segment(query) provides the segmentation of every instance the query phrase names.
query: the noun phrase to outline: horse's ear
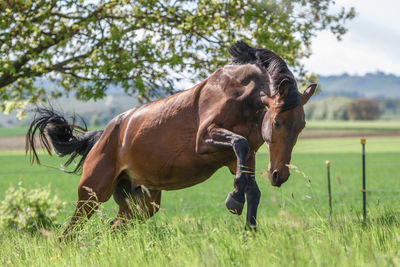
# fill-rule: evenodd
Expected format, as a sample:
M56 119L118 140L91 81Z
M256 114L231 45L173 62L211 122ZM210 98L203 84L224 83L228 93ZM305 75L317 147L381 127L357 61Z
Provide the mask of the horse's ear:
M289 86L290 81L287 79L283 79L280 83L278 88L279 98L284 98L288 94Z
M301 105L305 105L313 94L314 94L315 90L316 90L317 84L312 84L308 86L305 90L301 96Z

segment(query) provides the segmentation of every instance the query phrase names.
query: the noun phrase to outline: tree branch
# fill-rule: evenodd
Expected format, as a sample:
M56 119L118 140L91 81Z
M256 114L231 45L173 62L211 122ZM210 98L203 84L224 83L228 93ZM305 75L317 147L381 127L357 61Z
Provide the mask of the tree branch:
M51 39L51 41L47 40L39 44L38 46L27 52L18 59L14 61L12 65L16 73L20 72L21 67L25 65L31 58L32 54L36 53L39 54L60 42L67 39L71 39L75 35L79 33L79 29L73 26L79 25L84 22L94 17L103 10L105 4L97 8L89 15L78 22L60 32L54 33L55 37ZM17 80L21 75L16 75L8 71L4 73L0 78L0 88L11 84Z

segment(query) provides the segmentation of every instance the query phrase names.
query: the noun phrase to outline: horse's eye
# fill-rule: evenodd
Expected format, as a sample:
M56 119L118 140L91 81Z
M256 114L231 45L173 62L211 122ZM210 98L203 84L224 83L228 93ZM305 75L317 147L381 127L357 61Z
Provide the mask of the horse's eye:
M274 123L274 127L277 128L280 126L279 121L275 120Z

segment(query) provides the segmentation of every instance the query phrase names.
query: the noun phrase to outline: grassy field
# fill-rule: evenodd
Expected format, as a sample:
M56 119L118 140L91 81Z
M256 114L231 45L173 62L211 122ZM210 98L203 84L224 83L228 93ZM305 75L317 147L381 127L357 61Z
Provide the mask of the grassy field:
M201 184L184 190L164 192L160 212L149 221L138 223L124 232L114 233L108 230L110 220L115 216L116 206L111 199L86 225L77 239L67 243L59 242L56 237L63 228L49 229L54 233L54 237L45 237L38 233L31 234L9 230L0 230L0 264L11 266L163 266L167 265L184 266L340 266L400 266L400 176L398 171L400 155L400 137L367 137L367 189L372 190L368 194L368 220L366 224L362 224L361 179L361 146L358 138L316 139L299 140L293 153L292 162L302 173L298 173L294 168L288 182L278 189L270 186L263 173L268 164L268 156L265 146L259 151L257 159L257 180L263 195L259 209L259 230L255 233L244 231L245 216L233 216L225 209L224 202L227 193L232 190L232 177L226 168L221 169L212 178ZM21 180L24 187L40 187L51 183L52 192L68 203L66 209L60 213L59 220L65 225L73 210L79 177L45 167L31 166L22 151L12 152L0 152L0 192L4 192L9 185L15 185ZM333 200L333 217L329 219L325 160L331 160ZM45 164L58 166L60 160L43 155Z
M400 121L307 121L307 126L305 130L342 130L346 130L350 131L354 130L361 131L381 133L388 132L400 132ZM0 137L17 136L24 136L27 131L27 127L17 127L15 128L0 128ZM101 129L105 127L98 126L100 127L90 128L91 129Z
M18 136L25 136L27 132L28 128L26 127L17 127L13 128L0 128L0 137Z
M28 130L28 127L17 127L13 128L0 128L0 137L7 137L14 136L12 137L19 136L25 136ZM88 127L90 131L91 130L102 129L105 127L97 126L95 127Z
M400 121L329 121L323 120L325 121L307 121L307 129L333 129L338 130L342 129L357 130L366 130L389 131L400 131Z

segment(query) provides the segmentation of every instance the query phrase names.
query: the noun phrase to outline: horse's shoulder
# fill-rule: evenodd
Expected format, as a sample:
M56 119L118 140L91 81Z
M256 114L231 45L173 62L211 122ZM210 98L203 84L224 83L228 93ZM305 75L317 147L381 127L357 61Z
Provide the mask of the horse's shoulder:
M216 71L213 75L214 84L217 83L219 88L221 88L226 94L239 96L244 94L248 95L252 92L261 90L268 91L268 77L257 65L253 64L246 64L244 65L227 65L223 67Z
M259 94L260 91L264 91L269 92L268 83L268 77L257 65L253 64L247 64L243 65L227 65L221 68L213 74L212 85L219 89L226 97L225 98L230 101L248 101L249 96L251 98Z
M266 81L267 77L265 74L257 65L253 64L247 64L243 65L227 65L222 68L221 76L222 75L226 76L236 81L240 84L242 85L246 85L251 81L261 82Z

